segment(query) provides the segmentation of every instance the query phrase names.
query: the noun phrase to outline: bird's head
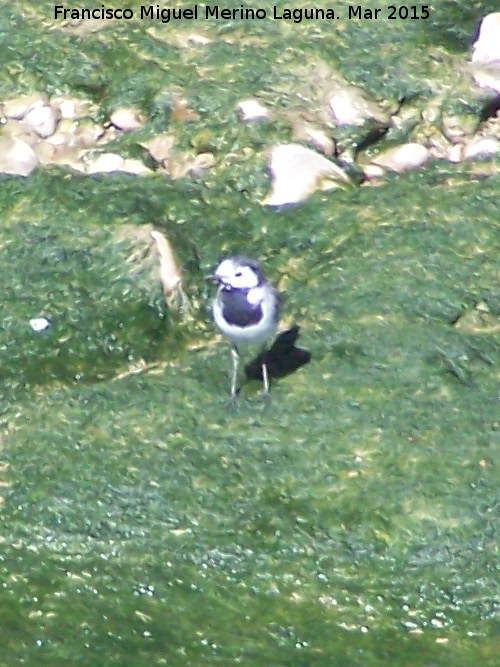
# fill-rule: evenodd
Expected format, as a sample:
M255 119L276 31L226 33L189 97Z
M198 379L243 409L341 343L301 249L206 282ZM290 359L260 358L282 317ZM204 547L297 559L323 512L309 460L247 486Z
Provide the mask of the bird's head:
M261 285L264 281L263 275L257 262L251 259L239 256L225 259L220 263L212 277L214 281L224 289L251 289Z

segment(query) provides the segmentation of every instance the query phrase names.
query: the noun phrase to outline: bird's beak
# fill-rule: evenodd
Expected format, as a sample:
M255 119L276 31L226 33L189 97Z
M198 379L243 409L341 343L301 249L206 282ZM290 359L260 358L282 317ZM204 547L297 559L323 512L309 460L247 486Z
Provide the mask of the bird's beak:
M216 284L219 284L220 282L220 278L215 274L210 274L206 276L205 275L205 279L210 281Z

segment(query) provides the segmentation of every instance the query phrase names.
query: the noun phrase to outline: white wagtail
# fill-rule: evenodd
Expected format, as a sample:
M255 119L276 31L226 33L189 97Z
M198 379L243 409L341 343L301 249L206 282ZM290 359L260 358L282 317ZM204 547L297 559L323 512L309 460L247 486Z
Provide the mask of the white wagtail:
M278 292L264 277L259 265L255 260L241 256L236 256L224 260L220 263L212 277L219 287L213 305L213 314L216 326L232 345L232 361L231 402L234 403L237 397L237 380L239 361L239 345L265 344L263 348L276 332L279 318L280 304ZM262 369L263 391L266 397L269 393L269 379L265 353L262 357Z

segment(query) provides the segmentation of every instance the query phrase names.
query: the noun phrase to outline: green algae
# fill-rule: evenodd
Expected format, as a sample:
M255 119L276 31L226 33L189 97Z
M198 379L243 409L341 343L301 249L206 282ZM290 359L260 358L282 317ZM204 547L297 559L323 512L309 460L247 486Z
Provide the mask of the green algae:
M217 168L200 178L171 182L158 175L140 179L123 175L90 178L53 169L2 181L0 255L4 279L0 335L2 532L0 629L0 665L232 664L291 665L495 665L498 661L499 558L498 545L498 332L462 330L456 322L482 302L498 317L498 174L476 176L470 167L436 163L418 172L388 178L380 187L317 194L295 210L274 211L258 205L269 185L264 166L267 147L288 136L286 120L257 129L237 123L235 101L262 90L268 97L282 80L294 81L294 54L303 51L311 62L319 57L354 83L382 97L397 97L422 86L428 63L403 48L405 39L422 49L451 30L446 12L457 4L444 2L432 25L345 23L335 41L324 25L210 23L213 38L231 35L234 41L191 53L171 45L176 28L159 26L156 40L139 24L110 26L84 39L63 33L48 18L43 30L22 4L9 7L10 18L24 31L8 32L10 65L0 73L2 95L11 95L14 68L36 48L40 55L28 61L16 91L74 92L99 102L102 117L118 104L137 104L153 120L139 135L121 139L120 150L138 152L138 142L168 126L185 148L201 133L216 155ZM257 256L285 296L285 317L302 325L301 344L313 353L311 364L273 386L270 406L260 404L255 384L245 384L237 411L225 409L230 358L225 344L216 342L209 311L210 287L203 278L222 254L239 251ZM169 236L183 271L193 319L165 307L157 281L130 271L130 250L120 231L152 224ZM157 91L179 87L201 119L185 124L170 120L168 100ZM388 42L400 56L398 70L370 65L372 55L360 42L369 35L379 49ZM51 318L51 328L35 334L28 321L39 314ZM460 30L462 40L484 8L483 4ZM36 10L49 16L51 4L39 2ZM454 51L439 76L448 77Z

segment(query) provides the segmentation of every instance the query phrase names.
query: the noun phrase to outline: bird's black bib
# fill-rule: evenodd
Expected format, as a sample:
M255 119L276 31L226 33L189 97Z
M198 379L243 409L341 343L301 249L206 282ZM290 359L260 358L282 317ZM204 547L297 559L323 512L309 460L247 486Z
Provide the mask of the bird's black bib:
M245 289L226 289L221 292L222 304L222 310L223 316L228 324L243 327L254 325L258 324L263 315L262 309L260 304L250 304L247 299L249 290Z

